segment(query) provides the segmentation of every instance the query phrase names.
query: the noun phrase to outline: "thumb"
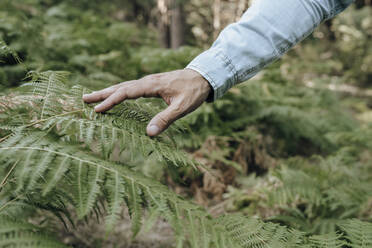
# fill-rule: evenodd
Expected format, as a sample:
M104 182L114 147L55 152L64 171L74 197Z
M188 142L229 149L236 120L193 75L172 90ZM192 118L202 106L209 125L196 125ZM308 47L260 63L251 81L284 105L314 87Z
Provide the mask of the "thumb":
M174 105L171 105L163 111L157 114L150 122L147 127L147 134L150 136L155 136L159 134L168 128L172 123L178 119L183 116L183 112L180 109L176 104L172 104Z

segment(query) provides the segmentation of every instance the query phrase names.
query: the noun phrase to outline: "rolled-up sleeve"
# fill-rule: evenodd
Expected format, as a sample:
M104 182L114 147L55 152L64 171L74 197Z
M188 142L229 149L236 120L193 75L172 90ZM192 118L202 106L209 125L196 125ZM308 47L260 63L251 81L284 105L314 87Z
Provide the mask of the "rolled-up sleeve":
M280 57L293 46L306 37L323 21L333 17L342 11L354 1L352 0L256 0L252 6L246 11L239 22L230 25L223 30L211 48L196 57L187 67L200 73L211 85L214 91L213 101L219 98L227 91L236 84L247 80L254 76L264 67Z

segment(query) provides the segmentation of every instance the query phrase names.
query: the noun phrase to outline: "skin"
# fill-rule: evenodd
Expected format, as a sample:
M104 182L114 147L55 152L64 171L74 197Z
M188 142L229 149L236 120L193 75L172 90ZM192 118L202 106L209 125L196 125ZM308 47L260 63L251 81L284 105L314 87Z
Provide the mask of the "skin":
M109 110L116 105L127 99L136 99L142 97L157 97L161 98L167 103L168 107L163 111L157 114L149 123L147 127L147 133L150 137L158 135L169 127L172 123L197 109L208 97L212 90L210 84L196 71L189 69L183 69L169 72L150 75L138 80L129 81L118 84L90 94L84 95L83 100L87 103L91 103L102 102L94 108L96 112L104 112Z

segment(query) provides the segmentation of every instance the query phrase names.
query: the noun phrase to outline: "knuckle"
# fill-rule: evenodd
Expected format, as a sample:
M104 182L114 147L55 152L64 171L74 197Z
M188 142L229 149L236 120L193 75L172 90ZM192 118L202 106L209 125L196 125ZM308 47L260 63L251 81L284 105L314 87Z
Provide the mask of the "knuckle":
M123 98L127 96L128 89L130 89L130 87L126 86L124 86L120 88L117 92L117 97L115 98L121 98L119 97Z
M114 106L115 104L114 100L109 100L107 103L108 106Z
M174 106L168 111L163 112L158 116L158 120L163 127L167 127L175 121L178 117L182 115L182 108L179 106Z
M152 82L156 82L157 81L161 78L161 74L150 74L152 75L148 75L143 78L143 81L148 83Z
M158 117L158 120L163 127L165 127L169 125L170 123L170 122L169 118L165 118L167 117L162 114L161 113Z
M149 75L145 76L142 78L143 79L139 81L150 82L154 80L154 75Z
M118 90L117 88L116 94L124 94L127 88L127 86L124 86L120 87Z
M115 105L116 105L122 102L122 98L120 96L116 96L118 97L113 98L112 102L114 106Z
M89 94L92 96L98 96L102 95L102 91L95 91Z
M105 99L104 94L100 93L97 93L95 97L98 98L99 101L101 101Z
M182 114L183 112L183 108L179 105L178 104L176 105L172 108L172 114L176 117Z
M137 83L138 82L133 82L133 83L121 86L118 90L118 93L122 95L124 94L129 90L134 87L136 87Z
M130 94L132 94L135 90L139 88L141 86L138 84L134 84L132 85L131 85L127 87L121 91L121 95L124 97L126 97Z

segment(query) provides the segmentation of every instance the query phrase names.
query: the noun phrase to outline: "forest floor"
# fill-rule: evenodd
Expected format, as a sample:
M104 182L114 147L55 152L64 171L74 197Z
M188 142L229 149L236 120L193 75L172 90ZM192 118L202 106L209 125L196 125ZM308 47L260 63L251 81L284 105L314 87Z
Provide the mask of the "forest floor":
M169 248L174 247L174 236L172 228L166 221L159 220L152 224L154 226L148 231L142 229L135 239L132 237L130 217L127 210L123 210L122 217L120 221L110 235L106 235L106 228L102 220L98 221L94 218L89 218L88 222L82 221L77 224L76 229L70 228L67 230L62 226L60 226L59 235L63 242L72 246L81 248L86 247L122 248Z

